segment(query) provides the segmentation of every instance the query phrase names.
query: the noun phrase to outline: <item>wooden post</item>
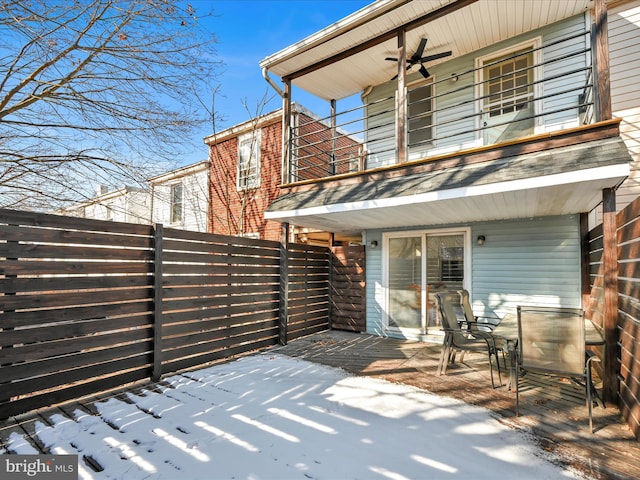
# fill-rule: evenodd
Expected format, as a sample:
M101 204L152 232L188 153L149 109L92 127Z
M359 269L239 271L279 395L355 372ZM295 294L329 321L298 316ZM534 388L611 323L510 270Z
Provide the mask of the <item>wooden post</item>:
M336 152L337 144L336 109L336 100L332 98L330 105L331 139L330 169L329 170L330 175L334 175L338 172L336 163L337 159Z
M153 360L152 381L160 381L162 374L162 333L163 311L162 307L163 293L163 224L154 224L154 307L153 316L154 320L153 327L154 336L153 341Z
M288 253L289 233L289 223L282 223L282 229L280 251L280 296L279 301L280 305L279 314L279 345L286 345L288 342L288 309L289 287L288 279L289 271Z
M607 4L605 0L595 0L595 10L594 27L592 31L595 35L595 55L596 71L595 71L597 99L596 110L596 121L602 121L610 120L612 117L612 110L610 90L610 69L609 54L608 31Z
M617 328L618 318L618 265L616 223L616 205L615 190L608 188L603 190L603 253L602 257L604 280L603 278L604 298L603 327L605 339L605 344L603 374L603 399L606 404L616 405L619 388L617 367L618 349L618 332Z
M398 61L398 68L396 110L396 139L397 163L403 163L407 161L406 146L407 142L406 125L407 112L406 97L406 34L405 30L400 30L397 37L398 47L397 51Z

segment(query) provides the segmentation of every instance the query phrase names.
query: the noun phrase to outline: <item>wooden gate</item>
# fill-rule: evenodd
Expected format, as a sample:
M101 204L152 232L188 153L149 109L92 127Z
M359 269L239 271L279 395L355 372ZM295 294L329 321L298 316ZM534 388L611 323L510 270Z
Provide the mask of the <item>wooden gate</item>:
M331 263L330 297L331 305L331 328L336 329L362 332L366 330L365 266L365 247L361 245L355 246L340 246L332 248Z

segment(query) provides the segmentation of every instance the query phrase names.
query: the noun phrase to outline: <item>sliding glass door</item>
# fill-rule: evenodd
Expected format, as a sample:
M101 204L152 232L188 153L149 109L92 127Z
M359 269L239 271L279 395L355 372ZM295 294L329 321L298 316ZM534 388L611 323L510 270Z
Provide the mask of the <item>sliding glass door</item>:
M439 331L439 320L435 311L434 294L441 291L465 289L465 251L466 231L451 231L447 230L406 234L388 234L385 238L386 253L385 257L386 309L386 327L392 331L405 331L409 333L429 333Z

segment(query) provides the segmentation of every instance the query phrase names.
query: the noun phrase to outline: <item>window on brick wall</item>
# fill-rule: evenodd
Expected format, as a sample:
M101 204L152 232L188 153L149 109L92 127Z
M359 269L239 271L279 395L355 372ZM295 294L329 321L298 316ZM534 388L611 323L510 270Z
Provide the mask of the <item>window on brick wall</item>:
M260 185L260 149L261 135L259 130L238 137L238 161L237 184L238 190L244 190L258 188Z

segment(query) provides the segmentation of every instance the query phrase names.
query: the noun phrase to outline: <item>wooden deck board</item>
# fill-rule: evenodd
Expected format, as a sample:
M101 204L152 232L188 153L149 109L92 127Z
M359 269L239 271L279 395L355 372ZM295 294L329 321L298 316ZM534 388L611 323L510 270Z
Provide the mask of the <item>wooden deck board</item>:
M330 331L295 340L286 346L274 347L272 351L343 369L353 374L378 377L389 381L409 384L437 394L453 397L491 410L502 417L501 421L514 427L530 429L544 448L551 450L566 459L574 466L597 478L608 479L640 479L640 443L636 441L628 426L623 422L616 407L603 408L594 406L593 413L595 433L591 434L588 427L588 413L583 390L576 385L537 375L525 376L521 382L520 403L521 417L515 417L515 393L504 387L492 389L488 361L485 355L466 353L464 362L449 366L445 376L435 375L440 353L440 345L340 331ZM505 386L508 380L508 371L503 371L502 380Z
M535 377L523 378L521 397L521 417L515 417L515 393L504 387L492 389L486 355L467 353L463 362L450 366L444 376L435 375L441 346L420 342L387 338L345 331L328 331L297 339L284 346L273 347L267 351L343 369L355 375L370 376L417 387L439 395L449 396L493 411L501 422L513 428L523 428L531 431L541 446L557 455L573 466L598 479L640 479L640 445L621 418L617 409L593 407L595 434L589 433L587 409L579 388L571 383L554 383L549 379ZM46 425L52 415L61 414L73 420L79 414L98 415L93 403L117 397L127 402L127 392L144 396L144 390L154 390L160 392L173 387L165 382L153 383L145 382L98 395L88 397L0 422L0 449L7 446L7 440L12 432L29 434L28 441L41 453L48 453L46 447L39 442L36 433L36 421ZM83 458L85 464L97 472L102 467L90 458ZM504 371L502 379L505 386L508 379L508 371Z

